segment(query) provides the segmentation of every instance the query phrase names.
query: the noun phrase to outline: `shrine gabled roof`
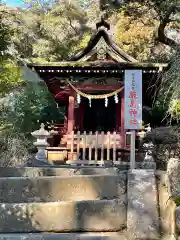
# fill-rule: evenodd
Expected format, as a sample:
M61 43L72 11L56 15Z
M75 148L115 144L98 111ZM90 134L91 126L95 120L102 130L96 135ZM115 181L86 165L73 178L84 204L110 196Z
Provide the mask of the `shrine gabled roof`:
M156 74L161 73L165 71L169 68L169 65L164 63L165 64L155 63L131 63L123 62L125 63L109 62L77 62L73 61L75 62L61 62L42 64L36 64L28 65L28 67L32 69L40 78L47 82L49 82L51 78L58 77L83 77L81 76L90 78L99 76L107 78L108 76L110 77L114 77L118 79L121 76L123 80L123 77L124 71L130 69L130 70L135 69L139 69L143 71L143 74L146 74L147 79L147 75L152 76L152 80Z
M76 72L98 72L98 71L102 74L104 71L107 75L107 72L114 72L118 73L124 70L129 69L141 69L145 71L147 70L152 71L152 70L157 71L168 68L169 64L165 63L150 63L146 62L146 63L139 62L135 59L120 49L112 40L109 35L107 31L110 29L110 25L105 21L102 18L100 22L96 24L97 30L95 34L91 38L86 47L68 60L60 62L46 62L41 64L37 63L27 64L27 67L34 68L36 72L47 72L47 71L53 75L53 73L64 74L65 72L69 74L73 74ZM107 54L110 56L111 60L107 59ZM90 57L96 55L95 60Z
M73 72L79 70L89 71L90 70L114 70L119 71L117 70L134 69L147 69L151 70L151 69L155 70L168 67L168 64L164 63L143 63L139 62L135 59L126 53L115 44L108 33L110 27L109 23L102 19L96 25L97 31L91 38L85 48L67 60L60 62L44 62L43 64L37 63L30 63L26 65L31 68L34 67L36 71L45 71L54 72L54 70L58 72L71 71ZM106 57L109 55L110 59Z
M91 37L87 45L84 49L80 51L69 59L67 60L70 61L86 61L91 58L90 57L96 53L100 53L101 55L106 54L108 54L114 61L121 62L136 62L138 61L131 56L126 53L121 49L119 47L111 38L108 32L110 28L110 26L107 22L102 19L100 20L102 21L96 24L97 31Z
M167 63L161 63L135 62L115 62L95 61L68 61L64 61L60 62L53 62L39 63L27 64L30 68L34 67L38 69L38 70L42 69L47 70L51 69L58 70L73 70L82 69L87 70L91 69L108 70L116 70L135 69L150 69L167 68L169 64Z

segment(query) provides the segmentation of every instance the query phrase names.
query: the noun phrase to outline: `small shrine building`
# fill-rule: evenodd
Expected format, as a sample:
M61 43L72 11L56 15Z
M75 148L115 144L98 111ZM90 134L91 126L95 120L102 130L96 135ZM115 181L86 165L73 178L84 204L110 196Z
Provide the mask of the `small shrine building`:
M113 42L109 33L110 27L109 23L102 19L96 26L96 31L90 39L86 47L66 61L58 62L51 62L43 64L32 64L28 67L35 69L41 79L43 79L58 105L66 107L65 119L63 126L61 124L61 132L65 135L78 132L82 133L85 131L92 134L96 132L115 132L120 136L121 142L120 147L125 149L125 140L126 132L124 128L124 70L138 69L142 70L143 78L143 91L142 95L143 107L151 108L153 103L157 96L160 86L163 72L167 69L168 65L160 63L142 63L127 54L123 51ZM145 113L142 118L146 118Z

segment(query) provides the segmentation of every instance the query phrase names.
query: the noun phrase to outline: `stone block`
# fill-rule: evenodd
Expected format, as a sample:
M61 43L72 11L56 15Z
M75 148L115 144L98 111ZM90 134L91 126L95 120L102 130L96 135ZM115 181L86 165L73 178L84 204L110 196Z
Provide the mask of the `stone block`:
M159 225L158 206L156 182L154 171L148 170L133 170L129 171L128 178L128 187L127 196L128 200L127 217L127 228L128 240L138 240L143 239L154 240L159 239Z
M142 169L149 169L156 170L156 163L152 161L148 162L149 161L144 161L144 163L143 161L141 165Z
M62 201L85 200L112 199L120 198L126 196L127 181L125 173L119 176L112 176L106 175L98 176L94 175L90 176L81 176L59 177L48 177L28 178L24 177L14 178L0 178L0 202L14 203L31 202L47 202Z
M176 219L176 228L179 236L180 230L180 207L176 207L175 217Z
M121 200L98 200L94 201L79 201L65 202L43 203L32 203L14 204L10 204L6 203L0 204L0 233L19 233L52 232L79 232L83 231L90 232L103 232L120 231L126 227L127 213L127 207L125 202Z

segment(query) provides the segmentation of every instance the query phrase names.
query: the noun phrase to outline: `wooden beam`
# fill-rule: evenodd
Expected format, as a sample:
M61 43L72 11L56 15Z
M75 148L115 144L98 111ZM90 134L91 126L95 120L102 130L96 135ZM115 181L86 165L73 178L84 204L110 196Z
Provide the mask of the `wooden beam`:
M96 84L74 84L74 85L78 90L83 91L114 91L120 88L121 86L122 88L122 84L120 83L112 85Z

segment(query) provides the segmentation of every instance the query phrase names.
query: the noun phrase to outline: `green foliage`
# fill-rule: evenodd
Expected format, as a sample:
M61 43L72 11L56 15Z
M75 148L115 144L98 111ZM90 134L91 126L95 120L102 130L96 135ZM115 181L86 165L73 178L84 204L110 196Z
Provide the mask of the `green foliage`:
M7 60L2 62L1 61L1 66L2 70L0 72L0 96L2 96L8 93L17 88L22 84L21 73L19 68L14 62L9 60L8 62Z
M72 1L62 1L58 2L52 1L36 1L28 0L29 8L16 13L12 9L8 8L8 16L6 13L6 20L14 34L11 38L11 41L17 52L17 55L21 58L36 62L59 61L66 59L80 48L84 47L88 40L96 23L100 18L99 5L99 1L87 1L85 2L80 0ZM110 21L115 28L115 40L125 51L141 61L150 59L154 57L153 47L156 45L159 49L158 45L155 41L157 28L159 23L158 14L166 13L168 9L175 1L168 1L170 5L164 4L163 1L157 1L152 1L138 2L116 5L115 3L116 11L113 10L110 16ZM159 51L156 57L157 57L164 52L164 47L159 54ZM112 7L113 3L108 6Z
M154 126L159 127L163 124L167 122L168 122L166 118L167 113L169 105L169 100L168 98L165 102L164 99L164 95L161 93L160 92L158 100L155 102L152 108L151 112L151 116L150 121L153 127Z
M90 41L90 36L91 36L89 32L88 32L84 34L80 42L79 43L79 44L74 45L72 48L72 54L80 50L81 49L85 48L87 46L89 39Z
M10 40L12 32L11 32L9 27L7 23L5 21L3 14L0 13L0 57L1 59L4 55L6 50L7 50Z
M65 1L59 3L49 2L48 7L44 5L44 3L40 1L28 1L31 7L27 10L22 10L20 13L14 14L13 10L9 9L8 12L8 20L14 32L12 39L12 43L19 56L24 59L32 60L36 62L49 61L59 61L68 57L71 53L72 48L81 41L82 34L86 29L86 23L87 21L85 12L73 4L69 4ZM38 2L40 4L37 6Z
M180 197L174 197L171 199L175 202L176 206L180 206Z
M180 119L180 76L180 67L179 69L180 63L180 50L178 47L175 51L170 63L171 67L170 68L164 76L163 89L163 91L162 91L165 96L165 101L169 103L168 106L168 110L167 112L169 116L171 116L172 119L179 121Z
M57 107L51 95L44 84L40 85L36 83L29 83L22 87L20 92L14 92L14 96L8 105L4 107L3 114L4 124L10 123L12 127L10 130L14 132L24 133L29 137L31 132L39 127L39 122L43 122L50 121L61 123L63 119L64 113L64 108L57 108Z
M171 98L171 100L169 104L168 112L172 119L176 119L178 122L180 119L180 99L175 99Z
M31 149L32 147L32 142L27 139L24 135L17 133L13 133L13 134L8 132L8 134L1 134L0 141L0 166L3 167L15 166L20 165L18 166L23 165L27 163L27 160L30 154L29 153L28 149Z
M8 48L9 48L11 44L12 38L14 32L10 24L9 25L8 16L9 16L3 7L1 12L0 10L0 97L11 91L13 89L18 87L21 83L21 77L20 70L17 65L10 57L8 53Z
M149 8L148 6L142 4L134 3L128 5L122 9L120 9L120 11L117 16L118 20L116 26L115 39L117 43L119 43L122 49L140 61L143 61L149 58L151 51L150 51L154 45L154 38L157 22L158 21L151 17L153 13Z

